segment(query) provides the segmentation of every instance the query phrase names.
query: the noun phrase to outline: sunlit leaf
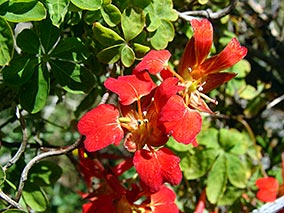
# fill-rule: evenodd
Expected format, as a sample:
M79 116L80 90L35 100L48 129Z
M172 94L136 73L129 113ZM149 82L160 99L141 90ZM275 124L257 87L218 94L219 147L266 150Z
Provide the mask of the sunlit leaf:
M171 22L164 20L162 20L161 24L152 37L151 37L150 41L152 46L156 49L164 49L167 47L168 43L169 42L173 40L175 33L174 28Z
M72 3L81 9L85 10L89 10L92 11L100 9L101 6L103 1L101 0L71 0Z
M23 0L21 1L15 1L14 5L10 6L9 7L7 12L3 17L7 20L11 22L22 22L35 21L39 21L45 19L47 14L46 10L44 6L41 2L37 1L29 1ZM24 6L27 5L27 7Z
M246 168L243 162L242 163L238 156L232 154L226 153L226 158L227 172L228 178L231 184L236 187L239 188L245 188L246 186L247 181L246 172Z
M135 54L131 47L130 47L127 45L125 45L121 50L121 60L123 64L125 67L129 67L134 63L135 59Z
M116 33L116 32L109 28L105 27L101 24L99 22L95 22L97 23L94 23L93 32L96 40L97 40L103 45L107 47L123 43L124 42L123 38L119 37L121 36Z
M121 18L121 13L120 11L115 5L111 4L104 4L100 10L101 12L101 14L105 21L110 27L114 27L115 26L120 22Z
M12 58L14 51L14 44L13 33L10 26L7 21L0 16L0 47L1 45L0 54L0 66L8 65L10 61Z
M131 40L137 36L143 29L145 24L145 18L143 14L140 10L132 8L128 8L123 11L121 19L121 24L124 35L125 40L127 41Z
M227 178L226 171L226 159L224 155L222 154L220 155L219 155L217 159L213 165L212 168L209 173L207 180L206 194L208 199L212 204L216 204L220 197L222 197L226 189Z
M229 206L233 205L233 204L237 199L241 197L242 193L242 191L237 189L234 187L227 187L227 188L223 195L218 201L218 205L221 206Z
M51 19L53 24L54 25L58 27L59 27L61 23L63 23L65 16L68 11L69 0L46 0L46 5Z

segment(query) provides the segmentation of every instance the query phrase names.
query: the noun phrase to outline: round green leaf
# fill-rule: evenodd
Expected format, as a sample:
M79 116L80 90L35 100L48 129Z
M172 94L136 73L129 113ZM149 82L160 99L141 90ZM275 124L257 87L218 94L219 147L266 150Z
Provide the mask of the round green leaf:
M101 14L100 10L96 10L98 11L88 11L85 13L84 20L88 25L93 25L93 23L99 20L101 16Z
M222 155L221 153L213 165L212 168L209 173L207 180L206 194L208 199L212 204L216 204L219 198L222 197L226 189L227 178L226 171L226 159L223 153Z
M103 6L100 11L101 11L102 16L105 21L110 27L114 27L115 26L120 22L121 18L121 13L119 9L114 5L110 4L105 4L107 5L103 5Z
M164 20L162 20L161 24L154 34L150 40L151 45L156 49L160 50L161 49L165 49L170 41L172 41L175 35L174 27L173 26L171 22Z
M2 167L0 165L0 186L5 182L6 178L6 174Z
M124 35L125 40L128 41L132 40L133 39L143 30L145 23L145 18L142 12L142 10L140 10L132 8L128 8L123 11L121 19L121 24Z
M0 53L0 66L8 65L13 55L14 51L14 44L13 33L10 26L7 21L0 16L0 44L1 48Z
M133 50L127 45L126 45L122 48L121 53L121 60L123 64L125 67L129 67L134 63L135 59L135 54Z
M238 156L232 154L226 153L227 172L228 178L231 184L236 187L239 188L245 188L246 186L247 181L246 174L246 166L245 168L243 161L242 163Z
M72 3L79 8L84 10L88 10L92 11L100 9L101 6L103 1L101 0L71 0Z
M193 180L199 178L203 176L207 173L209 169L212 165L218 153L215 149L207 149L203 150L195 150L195 153L191 155L187 155L181 159L181 164L180 162L181 169L183 172L185 178L189 180Z
M16 2L14 6L12 8L11 6L9 7L7 12L3 17L7 20L11 22L22 22L35 21L39 21L45 19L47 14L46 10L44 6L41 2L37 1L29 1L23 0L21 1L14 1ZM30 9L29 6L32 5L32 6ZM35 4L32 2L36 2ZM24 8L25 10L21 9ZM27 8L26 6L27 4Z
M136 58L140 58L144 57L146 53L150 50L150 47L137 43L133 43L133 49L135 53L136 57Z

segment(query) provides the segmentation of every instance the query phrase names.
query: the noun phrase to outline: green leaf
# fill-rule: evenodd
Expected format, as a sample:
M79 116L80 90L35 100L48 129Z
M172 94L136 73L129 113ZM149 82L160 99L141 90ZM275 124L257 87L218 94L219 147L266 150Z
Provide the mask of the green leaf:
M109 47L104 49L97 54L97 58L102 62L108 64L112 64L116 62L120 59L121 51L121 50L124 46L124 44L120 44L118 45L111 46Z
M147 29L149 32L153 32L158 29L158 28L161 24L161 20L159 16L155 15L156 14L149 12L151 13L148 13L146 17L147 21Z
M143 58L148 51L150 51L150 47L137 43L133 43L133 49L135 53L137 59L138 58Z
M237 73L237 76L235 78L239 79L240 78L244 78L248 75L251 70L251 66L249 62L246 60L244 59L240 61L229 69L230 73L231 72Z
M19 47L20 47L23 52L34 54L38 54L39 53L40 43L39 39L35 33L30 29L24 29L17 37L16 41L18 46Z
M52 72L56 80L66 91L77 94L80 93L88 92L90 88L94 86L95 82L95 79L91 73L81 65L75 63L71 63L67 61L53 60L51 60L50 63Z
M46 18L46 10L44 6L41 2L37 1L20 0L16 1L11 5L9 5L8 10L3 16L7 21L14 22L23 22L34 21L38 21L42 20Z
M182 158L180 163L181 169L183 172L185 178L189 180L191 180L199 178L203 176L207 173L209 169L212 165L218 154L215 149L206 149L204 150L195 150L195 153L191 155L189 154Z
M86 10L94 11L100 9L103 2L102 0L71 0L71 1L73 4L81 9Z
M122 63L125 67L129 67L134 63L135 59L135 54L133 50L127 45L125 45L121 50L121 59Z
M245 154L248 148L248 139L244 133L242 133L235 129L220 129L219 132L219 142L222 148L227 152L233 153L239 155Z
M84 20L88 25L93 25L93 23L97 21L101 18L101 14L100 10L96 10L98 11L88 11L85 13Z
M133 39L139 34L141 33L144 27L145 23L145 18L142 12L144 11L132 8L128 8L123 11L121 19L121 25L124 35L125 40L128 41L132 40Z
M27 182L25 185L24 189L22 194L24 199L28 206L29 206L36 212L42 212L47 210L49 203L47 198L45 194L40 187L33 183Z
M242 193L243 193L242 191L237 189L234 187L228 187L223 195L218 201L218 206L229 206L233 205L236 200L241 197Z
M226 159L223 153L222 155L221 153L213 165L212 168L209 173L207 180L206 194L208 199L210 203L215 204L216 204L219 198L222 197L226 189L227 178L226 173Z
M170 137L166 145L172 149L178 152L189 152L187 151L191 152L193 150L193 146L191 145L180 143L176 141L173 137Z
M107 5L103 5L103 6L100 11L101 11L102 16L105 21L110 27L114 27L115 26L119 23L120 23L121 17L121 13L119 9L114 5L110 4L105 4Z
M60 31L57 27L53 26L49 20L45 20L39 23L39 37L41 42L43 46L45 51L43 52L46 54L50 53L49 52L57 41L60 35Z
M124 39L117 34L116 32L109 28L105 27L101 24L99 22L95 22L97 23L94 23L93 32L96 40L98 40L103 46L108 47L119 44L124 43Z
M239 188L245 188L246 186L247 181L246 174L246 166L245 168L243 161L242 163L238 156L232 154L226 153L227 172L228 178L231 184L236 187Z
M67 61L79 62L83 61L87 59L87 52L85 47L81 41L77 38L73 37L72 38L68 38L60 40L59 42L50 54L51 59L55 59L54 58L62 60L63 59Z
M220 146L218 142L218 135L219 133L217 129L214 128L210 128L200 132L197 136L197 140L199 145L202 145L206 147L207 148L218 149Z
M0 66L8 65L10 61L12 58L14 51L14 44L13 33L11 28L7 21L0 16L0 56Z
M50 186L55 184L57 180L61 177L62 173L62 169L55 163L51 161L41 161L33 166L29 174L29 181L34 184L40 186Z
M53 24L54 25L58 27L63 23L66 13L68 12L69 0L46 0L46 4L50 17L51 20Z
M19 56L13 59L11 64L10 66L6 66L3 70L3 75L4 81L8 84L12 86L20 86L26 83L32 76L34 72L34 68L37 66L38 62L36 59L32 59L27 57Z
M0 166L0 186L5 182L6 178L6 174L3 168Z
M31 113L36 113L40 111L44 106L49 92L50 83L49 82L49 74L45 67L39 66L38 66L34 72L32 78L26 83L21 87L20 100L20 102L24 109L25 109Z
M172 41L175 35L174 27L173 26L171 22L164 20L163 21L162 19L161 24L154 34L150 40L151 45L156 49L158 50L165 49L170 41Z

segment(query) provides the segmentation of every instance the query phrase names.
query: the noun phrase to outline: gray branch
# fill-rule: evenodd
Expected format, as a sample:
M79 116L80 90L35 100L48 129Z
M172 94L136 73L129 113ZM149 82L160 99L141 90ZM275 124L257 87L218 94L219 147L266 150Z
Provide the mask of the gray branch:
M238 0L231 0L229 5L221 10L217 11L218 12L213 12L209 9L205 10L192 11L182 12L178 12L179 17L187 21L189 21L194 18L197 17L202 17L210 19L219 19L225 16L231 12L236 6L238 2Z
M81 142L83 141L83 137L80 137L75 143L69 146L58 149L51 150L40 154L35 157L30 161L28 163L23 170L21 176L20 182L18 188L16 197L15 201L18 202L22 195L22 193L25 183L27 180L29 171L35 164L44 159L48 157L60 155L65 154L73 150L78 147Z

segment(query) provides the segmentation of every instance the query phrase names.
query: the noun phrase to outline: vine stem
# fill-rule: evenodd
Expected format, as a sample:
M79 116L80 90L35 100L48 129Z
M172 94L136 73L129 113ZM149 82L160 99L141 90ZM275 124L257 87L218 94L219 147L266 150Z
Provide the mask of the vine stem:
M210 19L218 19L223 17L230 13L236 6L238 2L238 0L231 0L229 5L221 10L220 10L216 12L212 12L210 9L204 10L189 11L183 12L178 12L179 17L187 21L189 21L195 17L197 16L202 17L204 17Z
M35 157L30 161L28 163L23 170L21 176L18 188L17 193L15 200L17 202L20 200L25 183L27 180L29 171L35 164L44 159L48 157L60 155L65 154L77 148L84 139L82 136L76 141L76 142L69 146L64 147L59 149L49 150L51 151L44 152L40 154Z
M12 199L7 195L0 189L0 198L1 198L11 205L12 206L18 208L16 209L24 210L21 205ZM3 211L1 210L0 210L1 213Z
M21 144L16 154L9 160L7 164L3 167L4 171L6 170L18 161L22 155L25 151L27 144L28 138L28 134L25 121L18 107L16 109L16 115L20 122L20 123L22 130L22 134L23 136Z

